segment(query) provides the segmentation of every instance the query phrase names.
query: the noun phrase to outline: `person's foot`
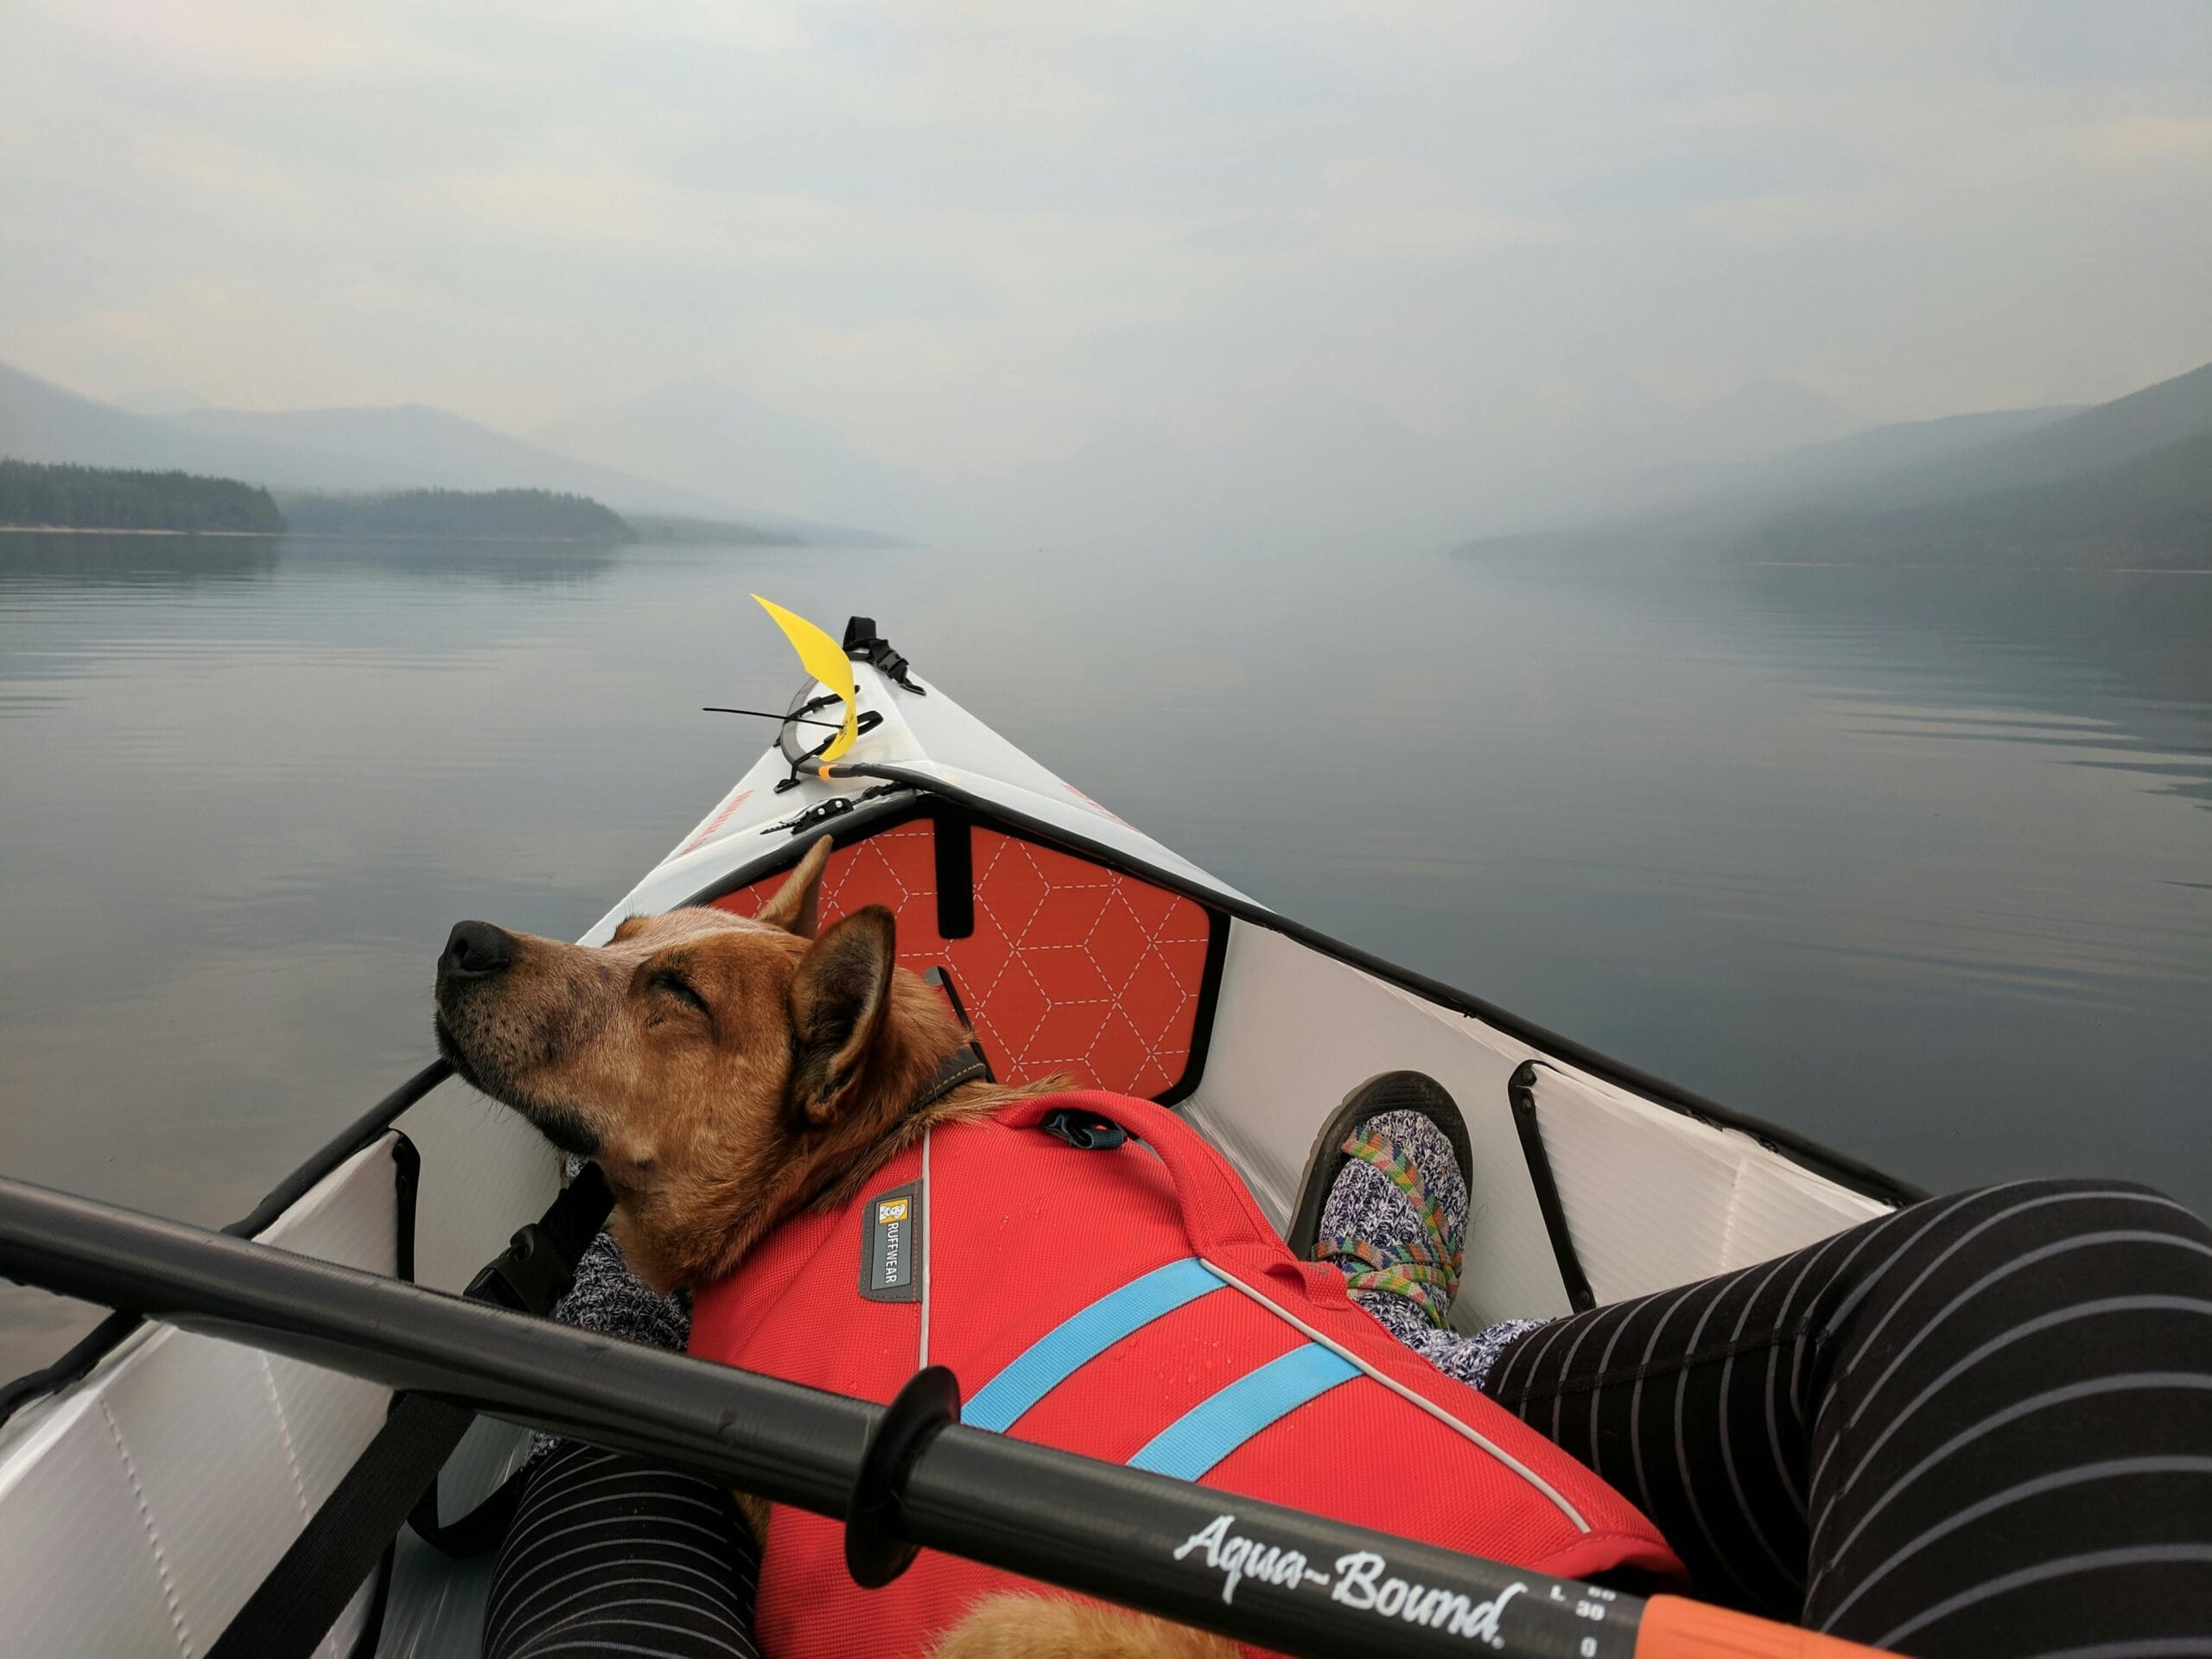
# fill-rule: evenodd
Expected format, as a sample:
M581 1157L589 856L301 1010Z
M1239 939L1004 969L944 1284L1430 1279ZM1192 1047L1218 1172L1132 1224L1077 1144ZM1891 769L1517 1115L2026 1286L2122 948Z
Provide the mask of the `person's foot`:
M1312 1255L1343 1271L1351 1297L1400 1342L1449 1376L1479 1389L1503 1346L1544 1320L1512 1320L1463 1336L1447 1325L1461 1272L1469 1206L1466 1173L1460 1160L1466 1132L1447 1090L1422 1074L1397 1071L1370 1081L1339 1109L1355 1121L1336 1153L1342 1160L1322 1205Z
M1345 1159L1323 1204L1314 1255L1344 1271L1351 1294L1405 1341L1419 1330L1445 1329L1459 1278L1467 1211L1467 1188L1450 1141L1439 1123L1418 1109L1385 1109L1357 1123L1338 1148Z

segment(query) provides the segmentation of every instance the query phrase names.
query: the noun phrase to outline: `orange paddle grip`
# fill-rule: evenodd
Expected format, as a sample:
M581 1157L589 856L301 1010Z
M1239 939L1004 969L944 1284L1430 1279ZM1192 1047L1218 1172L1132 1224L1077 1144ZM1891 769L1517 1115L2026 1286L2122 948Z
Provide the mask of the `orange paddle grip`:
M1675 1596L1654 1596L1645 1604L1638 1631L1634 1659L1846 1659L1877 1654L1878 1650L1803 1630Z

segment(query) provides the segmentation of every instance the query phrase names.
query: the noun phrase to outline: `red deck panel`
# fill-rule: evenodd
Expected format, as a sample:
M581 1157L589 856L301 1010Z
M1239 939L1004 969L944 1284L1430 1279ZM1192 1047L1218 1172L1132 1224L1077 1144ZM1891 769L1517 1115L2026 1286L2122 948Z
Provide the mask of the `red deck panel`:
M1180 1080L1187 1061L1198 1007L1210 928L1207 912L1198 902L1064 852L978 826L971 830L976 931L967 938L946 941L937 931L933 830L931 822L915 819L835 850L823 876L820 915L823 924L869 903L882 903L897 914L900 963L916 970L947 966L993 1067L1002 1082L1025 1082L1058 1072L1074 1084L1146 1096L1158 1096ZM782 882L778 874L715 899L715 906L753 915Z

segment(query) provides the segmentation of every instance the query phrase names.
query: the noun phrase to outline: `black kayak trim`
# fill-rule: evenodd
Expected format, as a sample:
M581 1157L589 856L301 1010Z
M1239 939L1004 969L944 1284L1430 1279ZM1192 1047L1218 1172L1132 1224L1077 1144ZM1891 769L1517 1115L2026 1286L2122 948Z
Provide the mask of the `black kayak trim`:
M1862 1196L1898 1206L1929 1196L1925 1190L1795 1131L1732 1109L1517 1015L1469 992L1384 959L1260 905L1158 866L922 772L897 766L838 763L831 770L835 779L865 777L904 785L924 799L903 797L857 808L834 824L839 839L855 839L925 810L929 796L964 806L978 823L1001 826L1191 899L1214 912L1277 934L1492 1027L1697 1122L1749 1135L1770 1149ZM717 879L682 902L699 906L797 862L816 836L784 843ZM1192 1067L1175 1088L1178 1100L1198 1087L1203 1036L1194 1033ZM1212 997L1208 996L1200 1025L1211 1024Z

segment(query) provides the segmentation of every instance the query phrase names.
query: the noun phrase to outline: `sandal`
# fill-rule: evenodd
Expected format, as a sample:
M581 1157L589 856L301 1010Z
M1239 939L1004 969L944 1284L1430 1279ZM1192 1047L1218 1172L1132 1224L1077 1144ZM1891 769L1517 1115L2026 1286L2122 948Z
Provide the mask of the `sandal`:
M1378 1075L1353 1090L1325 1124L1309 1160L1287 1242L1301 1258L1337 1261L1352 1290L1387 1291L1419 1305L1433 1325L1443 1327L1459 1281L1465 1230L1455 1238L1441 1211L1425 1189L1419 1169L1395 1141L1381 1131L1359 1132L1363 1124L1388 1113L1409 1112L1433 1123L1446 1141L1463 1180L1472 1162L1465 1121L1447 1090L1423 1073L1402 1071ZM1359 1238L1319 1237L1321 1217L1332 1192L1348 1163L1357 1160L1371 1164L1402 1192L1420 1222L1423 1237L1383 1246Z

